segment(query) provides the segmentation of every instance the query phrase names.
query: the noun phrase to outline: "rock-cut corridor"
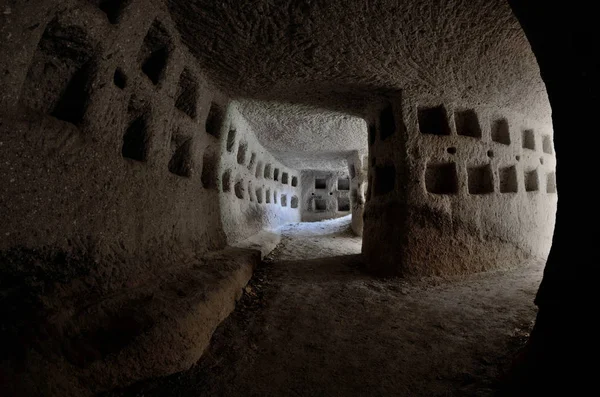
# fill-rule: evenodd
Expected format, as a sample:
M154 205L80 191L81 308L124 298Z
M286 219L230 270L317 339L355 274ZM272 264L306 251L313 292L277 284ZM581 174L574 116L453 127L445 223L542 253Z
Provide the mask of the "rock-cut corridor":
M533 299L541 278L543 265L535 262L512 269L445 280L429 278L411 282L395 278L375 279L363 273L360 255L361 239L351 234L349 216L340 219L311 223L296 223L282 226L282 242L257 269L235 311L217 329L207 352L200 361L187 371L164 378L150 380L105 396L367 396L474 396L489 395L499 387L514 355L526 340L535 315Z

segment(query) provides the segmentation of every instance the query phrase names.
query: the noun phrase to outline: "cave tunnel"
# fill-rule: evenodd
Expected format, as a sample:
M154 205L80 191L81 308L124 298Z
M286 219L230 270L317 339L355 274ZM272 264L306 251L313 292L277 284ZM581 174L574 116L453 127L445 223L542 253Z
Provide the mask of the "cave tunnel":
M595 184L599 67L593 5L529 0L351 0L347 1L127 0L8 0L0 4L0 82L0 314L0 396L37 396L396 395L400 396L581 395L593 377L585 359L595 342L593 318L596 221Z

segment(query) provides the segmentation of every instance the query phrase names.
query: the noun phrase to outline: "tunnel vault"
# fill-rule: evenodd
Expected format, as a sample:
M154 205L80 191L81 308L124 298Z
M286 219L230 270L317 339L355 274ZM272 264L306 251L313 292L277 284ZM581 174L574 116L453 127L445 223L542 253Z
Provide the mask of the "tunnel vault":
M409 1L391 6L385 2L281 2L260 1L251 9L236 0L159 1L152 0L96 1L56 0L7 5L2 16L2 68L0 167L1 201L0 284L7 298L2 309L11 326L1 330L10 357L3 368L27 394L85 395L186 369L201 356L217 324L227 316L265 250L263 231L298 220L310 210L353 215L352 229L363 236L363 257L370 273L389 276L442 276L471 273L516 265L529 258L546 258L551 244L557 198L557 174L549 103L532 49L505 1ZM333 153L347 168L336 172L324 189L315 185L319 176L305 166L323 157L296 157L320 132L328 140L322 153ZM335 193L335 201L308 198L315 189ZM278 136L280 147L290 146L289 154L271 145ZM365 141L348 149L360 132ZM28 329L26 344L18 344L19 336ZM563 114L560 127L569 127Z

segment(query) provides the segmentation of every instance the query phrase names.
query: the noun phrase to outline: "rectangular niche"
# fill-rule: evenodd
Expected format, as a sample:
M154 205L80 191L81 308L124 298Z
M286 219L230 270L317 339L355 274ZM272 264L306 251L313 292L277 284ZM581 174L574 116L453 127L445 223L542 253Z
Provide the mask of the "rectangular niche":
M116 24L119 22L123 9L129 4L131 0L91 0L91 2L99 7L106 15L108 19L111 24Z
M455 111L455 122L458 135L467 136L475 138L482 138L482 133L477 114L473 109L466 109L468 110Z
M518 186L516 166L512 165L512 166L503 167L499 169L499 187L501 193L514 193L518 192Z
M273 179L276 181L279 181L279 168L275 168L274 171L273 175Z
M77 125L83 120L87 107L90 88L93 72L93 62L94 45L89 39L86 32L80 27L62 24L56 17L47 26L39 42L27 74L20 97L23 105L67 122Z
M524 174L525 184L525 190L528 192L534 192L539 190L539 182L537 169L533 170L527 171L526 170Z
M315 181L315 189L326 189L327 187L327 182L325 178L316 178Z
M298 182L298 178L295 176L293 176L292 179L291 184L293 187L297 187Z
M458 191L458 186L457 169L455 163L443 163L433 164L431 163L427 165L425 176L425 182L427 191L434 194L456 194Z
M212 102L206 121L205 126L205 131L210 135L216 138L220 138L220 133L224 118L224 110L218 103Z
M245 189L244 186L244 182L242 179L238 179L235 184L234 189L235 194L238 199L243 199L244 197L244 193Z
M379 115L379 126L380 138L382 141L395 133L396 129L396 125L392 105L388 104Z
M286 194L282 194L281 197L281 206L283 207L287 207L287 196Z
M374 195L378 196L386 194L394 190L395 186L396 174L396 170L394 165L384 165L382 166L376 166L375 168Z
M327 209L327 203L326 199L320 198L315 198L314 201L314 205L315 211L326 211Z
M229 169L225 171L222 176L222 191L225 192L229 192L231 189L231 169L230 171Z
M341 212L346 212L350 211L350 202L349 198L345 197L338 197L338 202L337 200L338 207L338 211Z
M469 193L474 195L483 194L488 194L494 192L493 178L492 172L491 165L487 164L488 165L476 166L468 166L468 187Z
M544 153L549 154L553 154L553 148L552 137L549 135L545 135L542 137L543 151Z
M510 136L509 124L506 118L501 118L494 121L492 125L491 133L491 137L493 141L506 145L510 145L511 141Z
M197 104L198 86L192 73L186 67L182 72L179 81L175 104L176 108L183 112L191 118L195 120L197 112Z
M444 105L433 107L420 107L418 110L418 120L420 132L424 134L439 135L450 135L451 131L448 122L447 112Z
M138 161L146 161L149 149L149 135L146 115L141 115L133 120L129 125L123 137L122 154L123 157Z
M276 204L278 203L278 198L277 200L278 195L278 191L276 190L274 190L273 195L273 203Z
M255 178L259 179L262 175L263 168L263 165L262 161L258 161L255 172Z
M192 154L192 138L187 138L181 144L181 139L176 139L174 135L171 144L173 154L168 164L168 168L170 172L176 175L184 177L191 177L193 167Z
M536 149L535 144L535 135L534 130L530 129L528 129L522 131L522 147L526 149L534 150Z
M271 202L271 190L269 189L267 189L265 195L265 202L268 204L272 203Z
M350 164L349 167L349 174L351 179L354 179L356 175L356 170L354 164Z
M171 39L169 34L165 27L159 22L156 19L151 26L147 34L144 39L139 55L139 60L142 65L141 68L143 72L150 80L154 85L158 84L162 78L170 55L171 47Z
M547 174L547 183L546 187L547 193L557 193L556 184L556 176L555 172L551 172Z
M289 174L287 172L283 172L282 175L282 181L281 179L282 184L288 184L289 182Z
M350 190L350 180L347 178L342 178L338 179L338 190L345 191L346 191Z
M298 208L298 203L299 201L297 196L292 196L291 201L291 208L295 209Z
M262 204L263 200L263 189L261 188L257 188L256 191L256 199L259 204Z
M252 152L251 155L250 160L248 166L248 171L249 169L252 173L253 172L253 168L256 162L256 158L257 156L255 152Z
M271 164L266 164L264 168L264 178L267 179L271 179L271 171L272 167Z
M230 127L227 137L226 148L227 151L231 153L231 151L232 153L235 146L236 136L236 129L232 127Z
M237 163L241 165L244 165L246 160L246 151L247 153L248 146L247 142L240 142L238 147L237 158Z

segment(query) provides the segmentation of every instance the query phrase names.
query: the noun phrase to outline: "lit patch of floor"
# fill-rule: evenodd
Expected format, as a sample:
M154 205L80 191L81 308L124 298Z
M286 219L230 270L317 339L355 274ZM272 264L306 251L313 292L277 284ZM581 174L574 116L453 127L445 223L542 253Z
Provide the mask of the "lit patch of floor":
M451 281L427 279L413 284L399 279L376 279L363 272L359 240L348 231L348 219L343 219L307 224L293 224L282 228L282 243L256 272L236 310L215 332L211 347L197 365L183 373L142 383L114 395L164 396L479 396L492 394L517 349L524 342L535 315L533 300L542 276L542 266L539 262L524 265L514 270L475 275Z

